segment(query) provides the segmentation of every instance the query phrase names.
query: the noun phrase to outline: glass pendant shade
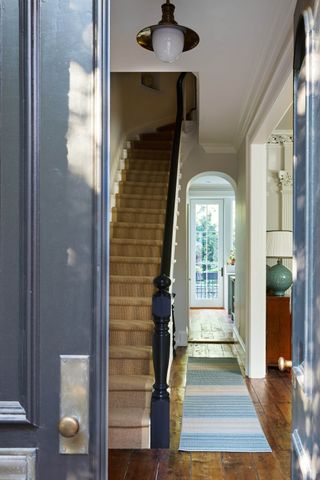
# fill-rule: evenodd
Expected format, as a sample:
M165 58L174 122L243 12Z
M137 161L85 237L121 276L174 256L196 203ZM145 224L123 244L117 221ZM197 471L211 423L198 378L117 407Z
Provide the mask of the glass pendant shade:
M163 62L172 63L178 59L183 52L184 44L184 33L181 29L174 26L160 26L157 28L155 28L152 34L152 45L156 56Z
M197 33L188 27L182 26L177 23L174 18L174 14L175 6L169 2L171 0L167 0L161 7L162 11L162 18L157 25L153 25L146 27L139 31L136 38L139 45L144 48L150 51L154 51L155 55L163 62L172 63L179 58L182 52L189 51L198 45L199 41L199 37Z

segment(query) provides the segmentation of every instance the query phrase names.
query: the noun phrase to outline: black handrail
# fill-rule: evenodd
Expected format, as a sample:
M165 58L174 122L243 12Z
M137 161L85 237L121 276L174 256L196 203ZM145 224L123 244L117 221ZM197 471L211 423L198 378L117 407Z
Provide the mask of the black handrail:
M154 279L154 283L158 290L153 296L152 303L152 312L155 326L153 338L153 361L155 377L155 382L153 388L151 403L151 448L169 448L170 434L170 399L168 389L167 378L170 354L170 339L169 324L172 311L171 295L168 290L172 282L169 277L172 258L172 242L174 223L177 182L181 131L183 116L183 80L187 73L181 73L177 82L177 110L175 130L172 149L169 181L162 256L160 276Z
M169 179L167 202L163 243L161 266L161 274L170 276L172 249L172 240L174 223L176 192L178 168L180 144L181 133L181 129L183 118L183 82L187 72L182 72L178 79L176 88L177 94L177 108L175 129L171 154L170 172Z

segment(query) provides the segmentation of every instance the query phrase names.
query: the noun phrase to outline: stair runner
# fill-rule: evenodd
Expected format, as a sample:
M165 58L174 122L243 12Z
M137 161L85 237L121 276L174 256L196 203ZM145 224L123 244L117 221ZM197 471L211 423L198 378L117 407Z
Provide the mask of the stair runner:
M116 198L116 205L112 212L110 272L110 345L109 368L109 448L150 448L150 407L152 387L154 382L152 358L152 344L153 322L151 312L151 302L154 289L153 280L160 272L160 266L171 150L173 134L172 125L160 129L154 133L147 133L140 135L140 140L131 142Z

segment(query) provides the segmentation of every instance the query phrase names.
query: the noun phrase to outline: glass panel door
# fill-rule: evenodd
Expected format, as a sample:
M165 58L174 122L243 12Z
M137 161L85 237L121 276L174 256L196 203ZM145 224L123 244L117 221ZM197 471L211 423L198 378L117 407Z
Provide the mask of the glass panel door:
M223 273L222 269L223 265L223 200L195 199L191 201L191 205L190 268L190 286L191 290L190 295L190 306L196 307L223 307Z

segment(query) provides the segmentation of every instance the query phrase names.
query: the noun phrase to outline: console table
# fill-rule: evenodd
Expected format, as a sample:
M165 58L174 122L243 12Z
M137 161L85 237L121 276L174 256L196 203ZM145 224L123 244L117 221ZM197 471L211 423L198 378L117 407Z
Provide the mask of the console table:
M290 308L290 296L271 296L267 295L266 316L266 360L267 366L276 366L278 363L278 358L283 357L288 360L291 360L291 344L292 326Z

